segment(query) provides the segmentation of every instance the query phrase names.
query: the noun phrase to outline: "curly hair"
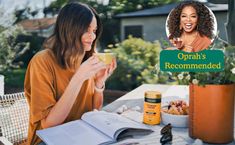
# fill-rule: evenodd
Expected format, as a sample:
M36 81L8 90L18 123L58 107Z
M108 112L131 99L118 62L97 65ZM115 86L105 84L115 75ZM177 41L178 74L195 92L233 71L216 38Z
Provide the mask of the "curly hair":
M214 37L213 31L214 29L214 19L209 10L205 5L199 2L195 1L185 1L181 3L178 6L172 10L169 16L169 18L167 22L167 26L169 30L170 34L169 39L173 39L175 37L180 37L183 31L184 30L180 30L180 16L183 9L184 8L187 6L191 6L196 10L198 17L197 29L200 35L202 35L206 36L211 39Z

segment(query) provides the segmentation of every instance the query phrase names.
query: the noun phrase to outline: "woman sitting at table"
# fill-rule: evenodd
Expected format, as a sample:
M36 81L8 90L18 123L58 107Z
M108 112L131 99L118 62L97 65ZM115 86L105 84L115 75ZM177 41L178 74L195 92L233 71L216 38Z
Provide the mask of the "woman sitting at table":
M168 28L170 33L169 38L171 42L177 49L182 50L188 52L197 52L206 49L211 43L211 39L213 39L214 21L214 20L208 8L203 4L199 2L193 1L187 1L180 3L170 14L167 23Z
M105 87L105 81L112 73L116 67L116 62L114 59L110 65L106 65L96 57L92 55L95 51L96 42L101 32L101 24L98 16L94 9L84 4L78 3L69 3L61 9L56 21L54 32L45 42L45 49L39 52L33 57L28 66L26 74L24 87L30 110L30 116L28 138L27 145L43 144L40 139L36 135L36 130L38 130L55 126L71 121L79 119L83 113L95 109L99 109L102 107L103 99L103 91Z

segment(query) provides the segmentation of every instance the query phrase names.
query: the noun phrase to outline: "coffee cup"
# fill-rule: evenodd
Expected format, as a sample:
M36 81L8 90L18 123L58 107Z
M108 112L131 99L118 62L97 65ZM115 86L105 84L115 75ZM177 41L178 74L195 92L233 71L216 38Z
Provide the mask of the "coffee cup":
M111 64L112 61L115 57L114 53L95 53L94 55L98 57L100 61L104 62L106 64Z

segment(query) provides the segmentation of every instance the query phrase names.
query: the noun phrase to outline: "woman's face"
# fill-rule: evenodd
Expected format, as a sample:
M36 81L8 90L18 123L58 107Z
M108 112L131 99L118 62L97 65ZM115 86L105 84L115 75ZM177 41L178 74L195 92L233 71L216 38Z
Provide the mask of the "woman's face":
M193 31L196 28L198 20L198 16L196 10L191 6L187 6L183 8L180 16L180 28L183 28L184 31L189 33Z
M89 26L87 31L83 34L81 39L83 47L85 51L90 51L91 49L91 45L92 47L93 41L94 41L96 37L97 23L96 18L93 16L92 20Z

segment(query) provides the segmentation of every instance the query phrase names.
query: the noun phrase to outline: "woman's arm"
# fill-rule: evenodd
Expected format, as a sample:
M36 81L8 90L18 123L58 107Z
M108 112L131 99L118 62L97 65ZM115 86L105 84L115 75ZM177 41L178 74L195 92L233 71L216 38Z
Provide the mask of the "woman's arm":
M105 87L104 83L95 83L95 90L93 98L93 109L97 109L100 110L102 108L103 104L103 92L105 88Z
M92 57L83 63L81 65L72 78L65 90L63 94L56 104L53 107L50 111L47 117L41 121L41 124L43 128L46 128L62 124L67 117L79 93L83 83L84 83L84 81L90 78L95 75L98 71L107 67L96 58Z
M102 108L103 104L103 92L99 92L95 91L94 95L93 98L94 96L93 103L93 109L101 110L100 109Z
M64 122L64 121L68 115L74 103L79 92L84 81L85 80L78 80L80 79L76 77L78 76L73 76L71 80L65 90L63 94L56 104L53 107L50 111L47 117L41 121L42 128L46 128L58 125Z
M98 110L102 108L103 102L103 92L105 88L105 82L110 76L116 68L117 67L116 60L117 59L113 59L110 65L105 69L101 70L96 74L95 81L95 90L93 98L93 109L98 109Z

